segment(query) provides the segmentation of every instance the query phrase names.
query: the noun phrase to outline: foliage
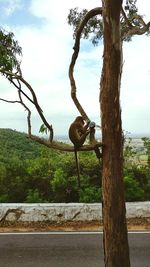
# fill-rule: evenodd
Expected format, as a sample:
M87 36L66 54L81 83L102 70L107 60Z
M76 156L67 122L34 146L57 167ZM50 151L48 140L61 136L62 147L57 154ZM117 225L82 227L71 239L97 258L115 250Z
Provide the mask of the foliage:
M19 158L23 159L28 158L34 158L40 154L40 148L41 146L35 142L31 141L28 137L27 134L18 132L18 131L10 129L2 129L1 127L0 132L0 147L1 153L0 155L4 155L2 156L7 159L14 155L15 153Z
M43 123L40 127L39 132L40 133L44 134L48 134L48 129Z
M33 189L29 189L27 194L26 201L24 202L29 203L39 203L43 202L43 200L40 196L40 194L38 190L39 189L31 190Z
M97 45L100 39L102 38L103 34L103 25L102 21L101 16L97 16L97 18L94 18L96 17L90 19L84 28L82 33L82 37L85 39L89 39L90 35L91 37L90 41L91 40L93 44L93 45ZM81 12L77 7L75 8L70 10L70 12L68 16L68 24L73 26L73 30L74 34L73 33L74 38L75 38L77 30L83 18L88 11L87 9L83 9Z
M150 174L149 163L147 162L146 166L139 162L137 162L137 155L138 153L132 145L132 139L130 138L129 137L128 142L126 138L126 140L124 148L124 174L126 186L126 198L129 202L132 198L136 200L136 201L141 199L142 200L150 200ZM146 153L144 147L145 149L146 145L144 142L143 152ZM132 195L133 190L133 196L129 196ZM137 194L136 190L137 191L139 192ZM147 141L150 139L146 139ZM143 137L142 140L144 139ZM139 190L141 189L142 191Z
M128 30L135 26L135 27L140 29L144 26L146 25L143 20L143 16L139 15L138 13L138 9L136 5L137 0L126 0L126 1L123 7L123 12L121 12L120 23L121 21L121 32L122 40L125 41L131 41L132 36L136 33L131 31L130 34L127 34ZM91 40L93 45L98 45L99 41L102 39L103 35L103 28L102 17L99 15L92 17L87 23L84 28L82 34L82 38L86 39L90 39ZM71 9L69 14L68 17L68 24L72 26L73 28L73 36L75 39L77 31L81 22L88 11L87 9L79 10L76 6L75 8ZM146 29L146 33L148 36L149 32L149 28Z
M146 150L146 153L148 157L148 166L150 170L150 139L145 137L143 138L142 139L144 143L144 146Z
M144 190L142 189L137 181L133 179L134 178L130 176L126 176L124 177L125 185L125 196L127 201L140 201L144 200Z
M12 32L6 32L5 30L1 29L0 30L0 69L4 69L3 70L12 72L13 70L18 71L18 69L20 66L20 62L18 58L18 56L21 56L22 52L22 50L17 41L15 40L14 35Z
M55 202L83 202L88 203L99 202L102 200L101 183L101 162L99 163L95 156L95 152L84 152L78 153L80 165L81 177L81 191L78 190L78 186L76 172L76 167L74 153L65 153L49 149L30 140L25 134L9 129L0 129L0 203L5 202L11 203L14 202L36 203ZM125 186L126 200L129 201L150 200L150 166L138 166L135 164L124 164L124 168ZM131 159L135 156L135 152L132 147L132 143L130 140L129 145L125 150L124 159L125 163L130 154ZM144 145L149 147L149 138Z
M90 187L88 187L81 190L80 195L80 202L85 203L92 203L101 202L102 200L102 189L100 187L96 186L97 187L92 186Z
M123 150L124 156L124 167L131 168L129 167L133 165L133 158L135 157L136 153L136 152L132 145L132 139L130 138L126 139L128 138L125 138L124 147L124 152Z

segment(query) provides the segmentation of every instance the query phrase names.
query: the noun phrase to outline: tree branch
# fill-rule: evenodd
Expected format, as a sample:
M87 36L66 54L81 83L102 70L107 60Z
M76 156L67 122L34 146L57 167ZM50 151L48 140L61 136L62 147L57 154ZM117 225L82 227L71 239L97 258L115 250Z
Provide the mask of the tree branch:
M147 32L148 30L149 32L150 26L150 22L149 22L145 25L147 26L143 26L142 28L137 27L139 26L134 26L126 32L124 37L126 37L134 35L141 35Z
M19 103L20 105L20 101L15 100L13 101L12 99L12 101L1 98L0 97L0 101L6 102L9 103Z
M121 8L121 12L125 21L129 28L132 28L133 26L127 17L125 12L122 6Z
M27 104L26 106L22 99L21 94L21 92L18 88L18 93L20 101L20 102L25 109L27 110L28 114L27 118L28 130L28 134L30 138L31 135L31 112L29 108L28 109Z
M137 14L133 17L138 20L139 20L141 24L145 27L147 26L145 22L142 17L143 16L141 16Z
M58 142L54 142L54 141L50 143L46 140L37 136L31 135L30 138L31 139L50 148L59 150L61 151L72 152L76 151L74 150L74 146L69 145L60 143ZM78 151L91 151L96 149L94 148L102 147L102 143L101 142L97 142L96 144L85 145L79 148Z
M124 19L126 23L129 28L126 29L123 35L123 37L127 38L128 37L135 35L141 35L147 32L148 30L149 32L150 26L150 22L149 22L146 24L142 17L143 16L141 16L137 14L133 15L134 16L130 19L127 18L129 17L127 17L125 12L122 7L121 10L121 11ZM134 24L134 20L140 21L138 22L144 27L137 26Z
M53 130L52 125L50 125L47 121L39 104L35 93L31 86L27 81L22 78L24 77L20 77L20 82L21 80L23 84L25 84L30 91L32 95L33 99L33 102L43 122L48 129L50 133L50 142L52 142L53 138Z
M74 102L74 103L79 111L81 115L85 120L89 120L88 116L87 115L79 102L76 96L76 85L73 73L74 72L74 68L78 55L80 47L80 40L83 29L86 24L87 24L88 20L97 15L103 14L102 13L102 8L98 7L91 10L86 14L78 28L76 35L75 43L73 48L74 50L71 61L69 68L69 76L71 87L71 96Z
M18 83L20 80L29 90L33 98L33 100L30 99L21 89L21 86L17 86L16 83L13 82L14 86L18 88L17 89L21 90L21 92L26 98L27 96L27 99L33 103L36 108L37 111L44 124L48 129L50 133L50 142L52 142L54 133L53 134L53 129L52 125L50 125L47 121L39 104L35 93L33 89L29 83L20 75L15 74L4 70L0 69L0 72L6 75L8 79L12 82L13 79L17 79Z
M33 100L23 91L22 92L20 81L18 79L14 78L10 79L9 77L8 80L12 83L13 83L14 86L18 89L19 89L22 94L33 104L34 104ZM16 79L19 85L19 86L12 80L15 79Z

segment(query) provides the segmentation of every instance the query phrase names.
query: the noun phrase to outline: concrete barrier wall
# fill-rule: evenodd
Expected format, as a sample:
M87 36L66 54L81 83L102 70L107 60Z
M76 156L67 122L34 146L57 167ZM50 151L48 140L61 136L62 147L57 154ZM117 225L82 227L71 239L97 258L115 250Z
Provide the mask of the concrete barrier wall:
M81 221L98 221L102 220L102 208L101 204L94 204L72 203L64 204L60 203L54 204L18 204L14 203L8 204L0 204L0 222L8 221L13 222L18 222L16 221L23 222L55 222L60 223L58 222ZM126 203L127 217L128 219L133 218L150 218L150 201L148 202L144 202Z

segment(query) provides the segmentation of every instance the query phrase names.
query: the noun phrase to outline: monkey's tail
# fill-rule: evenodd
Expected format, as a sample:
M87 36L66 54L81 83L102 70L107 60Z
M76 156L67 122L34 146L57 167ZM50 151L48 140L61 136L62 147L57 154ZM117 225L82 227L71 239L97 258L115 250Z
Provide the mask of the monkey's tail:
M78 188L79 190L81 186L80 181L80 173L79 162L76 148L75 151L75 158L77 170L77 174L78 184Z

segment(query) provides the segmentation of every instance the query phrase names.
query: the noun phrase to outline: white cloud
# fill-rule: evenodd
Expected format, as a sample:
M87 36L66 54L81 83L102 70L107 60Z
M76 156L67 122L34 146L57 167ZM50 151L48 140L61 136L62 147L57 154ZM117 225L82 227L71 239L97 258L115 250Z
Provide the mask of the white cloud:
M150 39L146 36L137 36L133 38L132 42L124 43L124 62L122 82L121 98L123 119L123 124L125 129L131 132L137 132L141 133L148 132L150 133L150 130L148 126L150 122L150 116L146 115L148 114L150 115L150 87L149 89L150 81L150 66L148 58L150 50Z
M139 14L144 15L145 22L146 20L148 22L150 19L150 5L149 1L145 0L138 0L137 3Z
M63 24L66 19L68 15L68 13L70 9L75 7L91 9L96 7L99 6L101 1L99 0L94 0L90 1L84 0L68 0L62 1L58 0L52 1L54 0L32 0L30 10L32 14L38 17L45 18L50 21L52 22L55 21L55 23L59 22L63 20Z

